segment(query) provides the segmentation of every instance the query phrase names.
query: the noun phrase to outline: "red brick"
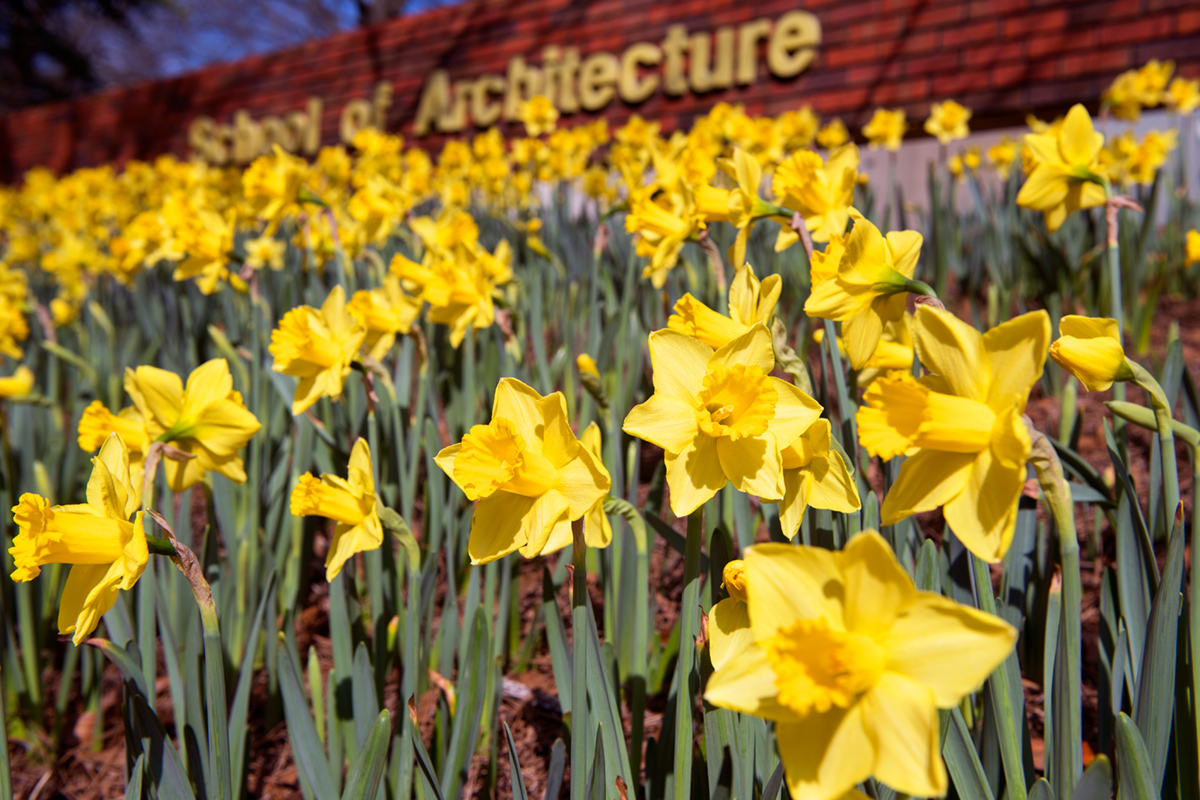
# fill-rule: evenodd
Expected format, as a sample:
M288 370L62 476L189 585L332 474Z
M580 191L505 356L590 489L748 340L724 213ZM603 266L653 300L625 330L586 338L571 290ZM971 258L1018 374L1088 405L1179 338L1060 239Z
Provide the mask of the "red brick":
M866 44L842 48L834 52L825 54L823 61L829 66L836 67L873 61L886 53L884 47L878 44Z
M965 6L961 5L938 7L927 7L923 8L915 14L917 25L923 27L937 27L960 21L965 16Z
M1200 31L1200 9L1190 9L1179 12L1176 21L1176 27L1177 33L1184 35Z
M1100 30L1100 45L1125 44L1153 40L1169 33L1171 16L1161 16L1142 18L1117 25L1106 26Z
M994 21L986 21L943 30L941 40L942 46L948 48L987 41L995 39L998 31L998 24Z
M1124 49L1114 49L1064 57L1060 62L1059 69L1059 75L1067 78L1099 72L1108 72L1113 73L1131 66L1131 55L1129 51Z
M942 53L942 54L912 58L906 62L905 75L924 75L947 71L957 68L959 62L958 53Z
M1049 31L1062 31L1067 25L1068 16L1065 9L1059 9L1054 11L1033 13L1005 20L1003 34L1005 38L1017 38L1031 34Z

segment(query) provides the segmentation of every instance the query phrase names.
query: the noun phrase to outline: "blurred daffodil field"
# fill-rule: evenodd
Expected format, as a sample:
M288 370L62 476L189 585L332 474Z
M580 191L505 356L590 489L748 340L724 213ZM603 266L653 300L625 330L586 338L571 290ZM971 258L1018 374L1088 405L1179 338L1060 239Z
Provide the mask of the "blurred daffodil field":
M768 118L719 104L687 130L665 133L654 119L563 128L545 97L524 104L524 136L506 140L497 129L428 152L370 128L308 162L278 149L241 169L166 158L57 175L36 169L0 192L0 473L7 508L0 600L0 797L98 796L227 799L302 795L307 800L491 797L1057 800L1200 798L1200 595L1188 578L1198 554L1192 496L1200 469L1199 206L1184 140L1194 135L1200 85L1153 61L1116 78L1093 115L1082 104L983 150L966 144L972 111L947 98L923 121L881 108L860 131L802 108ZM922 129L940 143L922 188L896 180L902 140ZM1156 107L1166 127L1135 136L1129 123ZM883 149L887 169L867 175L858 148Z

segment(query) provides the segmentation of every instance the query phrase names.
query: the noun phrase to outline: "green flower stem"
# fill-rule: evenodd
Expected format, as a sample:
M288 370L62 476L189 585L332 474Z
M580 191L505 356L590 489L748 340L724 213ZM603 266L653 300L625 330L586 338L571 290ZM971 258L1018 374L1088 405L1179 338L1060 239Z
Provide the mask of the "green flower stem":
M573 538L572 649L571 759L570 794L571 800L585 800L587 793L588 758L587 650L585 630L587 626L586 545L584 539L584 517L571 522Z
M203 575L203 568L190 549L174 541L175 556L170 558L189 583L199 609L202 623L206 680L206 703L210 768L210 787L215 787L217 800L232 800L231 765L227 718L228 712L224 679L224 657L215 602L209 585Z
M1032 442L1031 462L1036 470L1039 482L1058 530L1062 576L1062 593L1058 661L1054 669L1054 723L1056 743L1047 742L1049 755L1055 760L1047 763L1047 772L1057 797L1071 798L1083 771L1082 757L1081 688L1081 618L1082 596L1079 547L1071 490L1054 447L1049 438L1029 425ZM1067 743L1065 748L1057 743Z
M1146 369L1136 362L1127 359L1127 363L1133 371L1135 382L1148 393L1154 413L1159 439L1165 507L1168 521L1173 519L1180 501L1179 483L1175 449L1173 417L1170 403L1158 382Z
M1017 668L1016 655L1014 651L988 679L987 684L993 703L993 711L996 716L995 720L1009 800L1027 800L1028 791L1025 779L1020 736L1014 724L1014 705L1024 699L1010 696L1007 670ZM972 570L972 585L976 598L976 607L995 617L997 610L988 564L973 554L969 554Z
M699 593L702 539L704 535L703 510L699 509L689 516L685 552L683 594L681 604L679 651L675 684L676 718L675 723L674 786L676 800L688 800L691 796L693 709L694 698L690 683L695 661L695 646L699 617Z
M912 278L906 280L903 286L903 291L918 295L928 296L936 299L938 296L935 290L925 282Z
M1110 316L1117 321L1119 338L1123 345L1124 320L1123 313L1123 289L1119 243L1119 208L1110 201L1115 193L1106 179L1094 175L1090 177L1105 189L1106 199L1105 213L1107 234L1107 249L1110 289ZM1121 401L1126 400L1126 391L1123 383L1116 383L1113 387L1114 400ZM1118 425L1115 431L1124 449L1125 438L1123 425Z
M163 537L145 536L150 554L171 557L176 557L178 553L171 540Z

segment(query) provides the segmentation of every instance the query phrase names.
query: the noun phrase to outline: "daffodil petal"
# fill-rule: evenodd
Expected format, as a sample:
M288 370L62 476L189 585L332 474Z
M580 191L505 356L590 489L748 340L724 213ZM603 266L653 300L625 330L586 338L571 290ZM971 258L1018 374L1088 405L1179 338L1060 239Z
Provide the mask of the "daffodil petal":
M897 617L887 635L886 647L889 657L886 669L929 687L939 708L950 708L981 685L1012 651L1016 640L1016 630L1000 618L957 603L936 594L921 592L910 606Z
M674 397L661 393L655 393L643 403L630 410L623 423L623 430L630 435L645 440L662 448L669 453L679 453L696 437L697 421L695 408Z
M654 392L682 401L694 409L698 404L697 394L701 387L707 370L707 363L713 353L713 349L686 335L668 329L652 332L649 337L649 349L653 371Z
M479 501L473 515L468 550L473 564L481 564L496 560L516 550L527 542L528 534L524 520L530 515L538 499L502 491L498 492ZM566 516L566 504L563 500L562 516ZM545 519L539 519L539 524L544 523Z
M708 636L710 656L714 669L720 669L736 655L754 643L753 633L750 626L748 604L731 598L726 598L713 605L708 617Z
M982 336L977 330L947 311L923 306L916 311L914 323L914 343L922 364L945 380L956 395L982 402L987 402L991 376Z
M746 333L739 336L713 353L709 361L709 365L722 365L731 368L738 364L757 366L765 373L769 374L774 368L774 355L771 337L765 326L761 323L753 325Z
M826 713L815 713L798 722L779 722L775 728L781 760L784 764L786 780L793 800L836 800L871 775L874 771L878 746L867 730L860 702L847 709L836 708Z
M699 433L679 454L666 453L665 460L667 482L670 489L670 500L672 511L677 517L687 516L716 494L728 482L722 469L715 438Z
M833 628L844 628L843 617L842 576L833 553L823 549L780 544L761 544L746 551L746 580L752 624L756 641L762 642L775 635L779 628L800 621L824 616Z
M783 474L785 488L783 500L779 504L779 520L782 533L790 540L794 539L803 520L804 513L807 508L813 482L811 475L804 469L785 469Z
M728 660L709 678L705 692L705 700L714 705L780 722L793 722L799 719L796 712L778 702L775 675L764 649L752 642L748 646L736 653Z
M576 457L559 469L558 491L566 498L570 511L570 519L577 519L584 514L609 491L611 480L607 471L599 460L584 448L580 448Z
M861 370L874 354L881 340L883 329L883 322L873 305L845 319L842 324L842 336L847 356L853 369Z
M978 454L969 472L961 493L944 505L944 515L951 529L971 552L990 563L998 563L1006 553L1014 532L1018 502L1025 482L1026 468L1024 463L1006 465L988 449Z
M878 638L885 635L896 615L916 598L916 590L912 580L899 564L890 546L876 531L865 531L855 535L846 546L835 558L845 581L844 598L845 616L844 623L847 630Z
M543 407L541 403L542 396L526 384L514 378L504 378L498 383L493 403L492 417L508 420L513 423L517 433L522 437L525 446L541 455L543 449L541 432L546 426Z
M101 617L115 605L124 573L120 561L112 564L72 564L61 595L58 622L59 632L65 634L72 633L74 644L79 645L95 630Z
M716 449L724 476L739 490L769 502L781 500L783 495L782 474L782 463L778 447L772 436L734 440L724 437L716 438Z
M920 797L942 797L948 791L948 777L941 757L939 720L933 691L926 686L896 674L884 673L879 682L862 699L862 713L870 729L871 737L877 744L874 774L877 779L897 791Z
M1042 374L1051 336L1050 318L1043 309L1012 318L983 334L983 343L990 361L992 379L987 402L995 411L1016 404L1023 408L1030 390Z
M823 409L819 403L792 384L777 378L771 378L772 386L778 391L774 417L768 422L768 429L782 445L789 444L806 431L818 420Z
M970 472L975 462L976 455L929 450L923 450L906 459L901 468L897 480L887 493L880 511L882 524L891 525L915 513L932 510L949 502L962 493L970 477Z
M808 502L814 507L844 513L850 513L861 508L861 501L857 487L843 459L837 451L831 450L826 457L816 457L806 470L811 477Z

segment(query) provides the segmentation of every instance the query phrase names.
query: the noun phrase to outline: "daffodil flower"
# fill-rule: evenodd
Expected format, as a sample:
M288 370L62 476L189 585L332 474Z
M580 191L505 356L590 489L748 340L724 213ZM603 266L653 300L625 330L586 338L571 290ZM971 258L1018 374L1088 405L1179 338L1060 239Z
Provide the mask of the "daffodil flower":
M865 366L879 345L885 324L903 319L906 291L929 289L913 279L923 237L915 231L889 232L885 238L869 220L858 216L851 234L846 238L836 274L828 278L828 257L820 273L813 272L813 290L805 304L805 312L811 316L842 321L842 336L851 365L857 371Z
M638 234L636 249L637 254L651 259L651 263L644 268L643 277L649 277L654 288L659 289L665 284L667 274L676 264L684 243L695 236L705 226L696 211L695 200L692 190L684 180L677 181L677 191L664 192L656 185L634 190L630 197L630 208L625 220L626 232Z
M728 221L738 229L734 244L730 252L731 261L735 267L741 267L745 262L745 251L750 233L756 220L766 217L779 215L781 210L776 206L763 200L758 194L762 181L760 164L743 149L736 148L731 162L727 166L737 183L737 187L728 193Z
M1028 394L1042 373L1050 335L1049 316L1042 310L1021 315L982 334L944 310L922 307L915 314L914 335L916 350L924 367L932 374L919 380L901 372L875 381L863 396L867 405L859 409L857 416L860 442L871 455L889 459L897 455L909 455L881 507L881 523L889 526L912 514L942 507L949 526L969 550L990 563L997 563L1007 551L1015 531L1018 503L1024 485L1031 441L1023 416Z
M843 234L850 219L858 177L859 153L856 145L848 144L833 151L823 163L820 156L810 151L798 151L776 168L773 180L773 191L778 204L802 215L813 242L828 242L831 236ZM799 236L788 224L780 228L775 247L776 252L781 252L799 241Z
M828 419L818 419L802 434L781 451L785 492L779 511L782 532L790 539L794 538L801 524L805 510L810 506L842 513L857 512L861 504L856 484L840 453L831 447L831 425Z
M857 534L840 553L806 546L767 544L750 547L745 556L745 577L752 642L709 678L704 698L714 705L772 720L789 790L795 800L835 800L871 776L899 792L926 798L945 795L949 785L942 757L938 710L953 707L980 685L1011 652L1018 634L1007 622L932 593L918 591L884 540L872 530Z
M678 300L667 323L670 329L692 337L716 349L746 333L752 326L759 323L768 324L774 313L782 288L782 278L777 275L769 276L759 282L751 265L745 264L738 269L729 289L729 317L721 315L688 293Z
M1052 232L1057 230L1070 214L1078 210L1104 205L1106 198L1105 179L1098 161L1105 137L1094 129L1091 118L1084 106L1076 104L1068 113L1061 128L1056 132L1026 134L1025 139L1033 158L1033 168L1017 197L1018 205L1044 213L1047 229Z
M262 426L245 406L240 394L234 390L228 363L225 359L213 359L201 365L189 375L186 387L176 373L148 366L125 370L125 387L144 422L147 440L168 443L194 457L183 461L167 459L164 465L168 484L173 491L182 492L203 480L207 470L215 471L238 483L245 483L247 478L239 452Z
M1080 381L1087 391L1104 391L1111 387L1113 382L1133 380L1135 375L1126 358L1121 341L1119 327L1115 319L1065 315L1060 321L1060 338L1050 344L1049 355L1054 361Z
M608 547L612 540L612 528L603 507L606 492L591 507L586 513L584 530L585 544L589 547L601 549ZM595 463L602 464L602 436L600 426L593 420L584 430L579 439L580 444L591 456ZM542 552L547 553L557 552L572 543L572 533L568 525L556 525Z
M293 516L320 516L334 520L336 524L326 557L326 579L331 582L339 575L345 563L357 553L378 549L383 543L383 530L378 511L369 444L359 437L352 449L349 461L347 479L331 474L323 474L318 478L308 473L301 476L291 496L290 506Z
M503 378L497 387L490 424L473 426L460 443L444 448L435 458L436 463L464 492L469 500L478 502L473 517L468 549L473 565L491 562L517 550L528 559L539 555L551 540L571 539L570 522L587 515L608 492L612 480L600 460L576 438L568 423L565 399L559 392L544 397L517 379Z
M679 517L689 515L728 483L767 502L781 501L785 492L781 452L820 416L821 406L794 386L770 375L775 366L771 338L765 326L760 323L715 351L697 340L672 330L658 330L648 337L655 392L648 400L631 410L624 422L625 432L664 448L672 512Z
M953 141L966 138L969 133L968 123L972 115L971 110L952 100L947 100L943 102L931 104L930 117L924 122L924 128L926 132L937 138L943 146Z
M17 368L11 376L0 377L0 398L21 398L27 396L33 392L34 378L32 370L22 365Z
M346 378L351 370L351 365L368 333L347 307L342 286L334 286L320 309L304 306L293 308L280 320L279 327L272 331L269 351L274 357L273 371L300 378L291 411L295 415L303 413L322 397L339 398Z
M128 453L130 479L136 495L140 498L143 483L145 454L152 442L148 437L143 416L136 406L128 406L115 415L98 400L94 400L82 413L77 428L77 441L80 448L87 453L97 452L113 433L118 434Z
M722 585L729 596L714 604L708 614L708 639L710 659L715 669L720 669L731 659L753 644L753 635L750 624L745 574L745 562L741 560L731 560L724 566L722 576Z
M85 504L50 506L44 497L25 492L13 510L18 532L9 551L14 561L13 581L28 581L37 577L45 564L65 564L72 565L61 596L58 620L59 633L72 635L77 646L96 628L100 619L115 604L119 590L131 590L148 564L149 554L137 492L130 479L128 454L118 435L109 436L93 461L93 470L87 486Z
M898 151L907 128L905 111L902 109L890 110L878 107L874 112L870 120L863 128L862 133L868 140L872 149L883 147L888 150L894 152Z
M363 346L374 359L381 359L392 347L398 334L405 334L409 332L422 307L421 301L404 292L397 277L389 275L384 278L384 285L378 289L356 291L347 305L349 311L367 331Z

